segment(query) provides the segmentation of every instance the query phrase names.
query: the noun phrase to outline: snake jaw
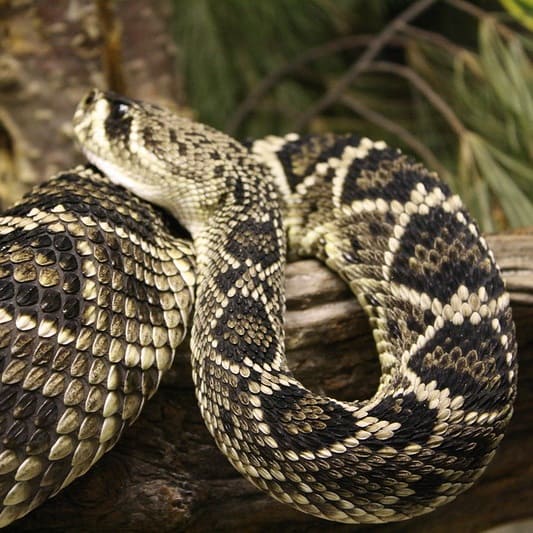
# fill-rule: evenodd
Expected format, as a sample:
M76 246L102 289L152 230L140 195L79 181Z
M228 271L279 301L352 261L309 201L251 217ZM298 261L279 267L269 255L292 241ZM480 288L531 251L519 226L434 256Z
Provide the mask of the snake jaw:
M120 186L132 192L138 196L152 203L157 203L160 193L160 188L147 184L143 184L137 175L133 174L123 167L119 165L115 164L111 161L94 153L87 149L81 149L90 163L97 167L101 171L115 184Z

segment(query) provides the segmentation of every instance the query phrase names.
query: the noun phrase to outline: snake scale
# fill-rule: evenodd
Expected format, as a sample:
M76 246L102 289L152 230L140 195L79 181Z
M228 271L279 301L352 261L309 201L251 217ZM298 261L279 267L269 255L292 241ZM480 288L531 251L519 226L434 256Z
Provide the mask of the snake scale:
M123 428L135 419L171 364L175 350L191 324L192 372L201 413L219 448L241 474L275 498L311 515L342 522L375 523L407 519L451 501L479 477L494 454L512 414L517 374L515 336L508 296L491 252L460 201L437 176L396 149L353 135L272 136L244 145L209 127L184 119L156 106L93 90L80 102L74 118L74 131L91 165L64 172L39 187L0 218L0 527L26 514L88 470L117 441ZM289 371L284 353L284 262L287 249L291 257L318 257L346 281L369 316L382 369L380 384L373 398L346 403L307 390ZM177 235L168 215L145 202L153 202L174 215L193 237L193 244Z

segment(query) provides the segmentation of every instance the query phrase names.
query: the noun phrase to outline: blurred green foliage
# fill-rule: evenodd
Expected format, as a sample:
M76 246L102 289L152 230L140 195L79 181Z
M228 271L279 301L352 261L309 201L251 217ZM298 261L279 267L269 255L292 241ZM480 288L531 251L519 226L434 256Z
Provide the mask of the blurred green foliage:
M533 30L533 0L500 0L505 9L515 17L525 26L529 29Z
M533 69L531 61L533 37L526 28L512 21L499 2L448 0L430 5L424 13L385 41L383 49L333 104L313 116L307 127L311 131L355 131L402 147L439 171L461 195L486 232L533 224ZM179 67L185 78L188 103L201 120L242 137L288 132L296 127L299 118L336 83L389 23L415 3L405 0L387 0L368 2L361 0L194 0L175 0L174 30L180 53ZM516 16L516 4L530 8L531 1L501 1ZM520 22L528 25L524 14Z

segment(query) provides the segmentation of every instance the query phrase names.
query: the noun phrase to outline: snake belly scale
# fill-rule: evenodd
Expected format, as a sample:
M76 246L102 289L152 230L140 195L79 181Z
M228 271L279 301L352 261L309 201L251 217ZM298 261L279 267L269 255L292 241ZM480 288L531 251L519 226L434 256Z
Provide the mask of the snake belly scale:
M432 172L386 144L350 135L272 136L244 145L219 132L155 106L92 90L78 107L73 126L85 155L105 176L92 167L81 168L50 181L4 216L0 230L0 347L2 351L0 482L1 526L23 515L87 470L118 438L123 427L134 419L172 361L173 351L190 323L193 378L201 414L218 447L241 474L276 499L315 516L343 522L376 523L407 519L427 512L454 499L480 476L496 450L511 416L516 389L516 344L509 300L491 251L460 201ZM317 257L341 275L370 317L382 369L380 384L373 398L346 403L307 390L289 371L283 350L284 268L286 248L291 257ZM123 187L171 212L190 232L194 246L174 235L161 213L125 191ZM88 206L80 197L84 189L92 196Z

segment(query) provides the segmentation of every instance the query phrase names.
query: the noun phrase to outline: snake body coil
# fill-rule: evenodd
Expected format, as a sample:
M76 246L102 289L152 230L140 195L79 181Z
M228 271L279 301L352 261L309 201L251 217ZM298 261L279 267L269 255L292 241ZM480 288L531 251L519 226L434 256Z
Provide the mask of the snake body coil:
M193 300L194 270L193 253L189 243L173 236L158 213L126 191L112 184L94 169L81 167L57 177L35 190L30 197L0 218L0 358L1 377L0 398L0 498L2 502L0 526L4 526L35 508L90 468L118 439L123 428L137 417L144 403L157 389L161 375L172 363L175 348L184 337Z
M245 477L278 500L316 516L344 522L384 522L418 516L452 500L479 477L493 455L510 418L516 387L516 346L509 300L491 252L460 202L435 175L384 143L343 135L269 137L245 147L221 133L151 105L92 90L79 106L74 121L75 131L88 158L114 182L173 213L194 237L195 267L190 246L172 235L156 213L90 168L55 179L5 217L0 232L3 256L0 262L0 337L3 367L0 406L5 414L0 465L3 506L0 521L4 525L30 510L87 470L116 441L123 426L134 418L172 360L172 350L182 338L192 302L193 267L196 274L196 298L191 337L193 377L201 413L219 448ZM283 274L286 236L292 256L317 256L346 280L371 319L383 373L378 390L371 399L349 403L314 395L294 378L286 365L283 342ZM77 191L85 187L94 193L88 207Z

